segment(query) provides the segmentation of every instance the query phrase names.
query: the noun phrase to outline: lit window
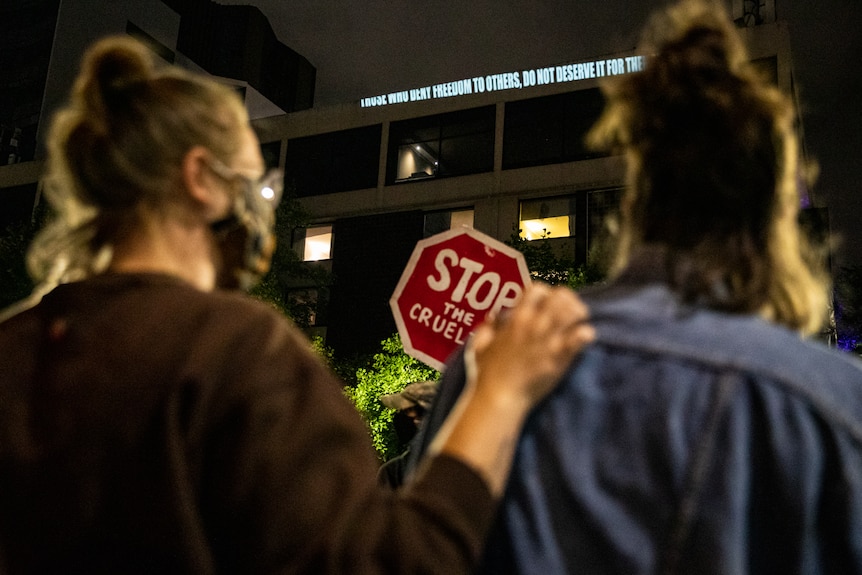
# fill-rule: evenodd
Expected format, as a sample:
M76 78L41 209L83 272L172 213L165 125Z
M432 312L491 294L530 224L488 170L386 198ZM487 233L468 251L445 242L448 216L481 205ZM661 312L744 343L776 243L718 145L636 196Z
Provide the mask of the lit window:
M472 228L474 219L474 212L471 208L470 210L451 211L451 220L450 227L452 229L464 226Z
M386 180L386 184L493 171L496 111L495 105L477 108L393 122L390 125Z
M525 201L521 203L520 228L520 236L528 240L572 237L575 233L575 197L569 197L545 198L538 200Z
M400 146L398 152L398 171L397 178L399 181L412 179L432 177L436 174L438 163L434 147L436 143L412 144Z
M301 257L303 261L318 261L331 259L333 233L332 235L332 225L325 225L312 227L297 231L297 236L294 243L294 248Z

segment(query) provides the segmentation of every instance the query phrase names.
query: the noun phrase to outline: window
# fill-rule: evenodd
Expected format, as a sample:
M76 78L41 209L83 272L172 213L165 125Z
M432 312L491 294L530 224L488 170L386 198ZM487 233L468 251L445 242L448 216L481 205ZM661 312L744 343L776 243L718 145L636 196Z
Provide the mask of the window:
M390 126L390 132L386 180L388 184L439 177L465 175L493 170L495 111L494 106L479 108L394 122Z
M607 252L609 246L613 244L614 230L618 229L619 219L619 209L623 193L623 188L610 188L589 191L587 200L588 220L588 228L587 233L588 249L590 253L603 251Z
M464 226L473 227L474 209L460 209L462 210L432 212L426 213L424 219L424 224L423 237L426 238L451 229L455 229Z
M171 64L175 64L175 53L131 21L127 21L126 26L126 33L145 45L153 52L167 62Z
M16 186L12 186L4 188L0 188L0 196L3 200L3 208L0 212L0 231L10 225L26 224L30 222L33 217L36 204L40 199L37 183L31 183Z
M325 325L325 317L326 307L328 303L328 289L324 288L297 288L287 292L287 304L292 318L296 324L305 327L320 327Z
M575 235L576 213L576 201L575 196L566 196L524 201L520 204L520 236L528 240L571 237Z
M588 149L584 141L587 133L600 115L604 104L604 99L598 87L555 95L506 103L504 126L503 159L503 169L510 169L588 159L605 155Z
M778 65L777 56L766 57L752 60L752 64L754 68L775 85L778 85Z
M285 164L286 182L295 186L297 198L376 187L380 157L380 142L382 131L382 125L371 126L288 140Z
M333 234L331 225L322 225L295 230L294 235L293 247L296 253L302 260L307 262L314 261L329 260L332 256L332 244Z
M277 168L279 164L281 148L281 141L279 140L265 143L260 145L261 153L264 160L264 163L267 168Z

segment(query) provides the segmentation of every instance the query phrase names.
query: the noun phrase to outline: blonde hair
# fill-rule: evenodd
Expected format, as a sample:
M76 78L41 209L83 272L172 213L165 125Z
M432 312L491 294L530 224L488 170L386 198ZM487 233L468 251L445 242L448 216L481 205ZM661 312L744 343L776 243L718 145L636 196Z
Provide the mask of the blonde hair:
M225 162L238 150L240 129L248 120L242 101L232 89L207 78L168 65L158 66L147 48L130 37L109 37L96 42L85 54L68 103L54 115L47 142L48 157L44 188L46 196L55 214L55 220L36 238L28 253L28 270L35 280L73 279L90 275L105 265L104 255L113 241L140 222L142 209L158 212L177 201L175 191L185 153L198 144L206 147L217 157Z
M792 103L779 89L758 75L729 19L717 4L701 0L685 0L656 15L644 33L645 70L608 82L603 88L607 101L606 109L588 137L591 144L624 153L627 161L627 188L623 201L615 269L619 271L638 247L652 244L665 247L672 285L689 301L704 301L711 307L737 313L757 313L801 332L813 333L821 327L827 307L826 273L813 264L797 220L800 201L797 179L801 170Z

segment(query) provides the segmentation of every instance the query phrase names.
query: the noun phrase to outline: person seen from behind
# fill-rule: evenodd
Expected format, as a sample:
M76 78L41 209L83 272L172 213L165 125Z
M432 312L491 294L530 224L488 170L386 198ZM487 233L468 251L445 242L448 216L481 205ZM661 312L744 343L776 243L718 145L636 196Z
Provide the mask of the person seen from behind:
M862 573L862 370L857 359L807 338L819 331L826 316L828 287L823 266L812 257L798 223L800 158L792 101L756 71L729 19L717 3L683 0L658 13L644 31L644 70L614 79L603 86L607 105L589 139L624 156L627 168L615 267L610 283L583 291L598 338L564 375L562 383L530 418L519 441L515 462L479 573L673 574ZM426 441L457 396L464 363L453 361L445 370L436 405L426 422Z
M410 383L400 392L381 396L380 401L387 408L396 410L393 417L393 424L397 438L400 444L405 446L404 450L398 455L384 462L378 472L378 478L382 484L396 489L404 483L406 468L410 453L410 444L418 432L427 413L432 407L439 383L437 380Z
M527 291L506 321L479 325L465 353L475 360L467 389L414 484L397 494L376 484L377 460L362 420L304 336L284 316L233 288L248 286L267 269L272 248L273 207L279 195L282 175L266 172L257 139L240 98L232 88L170 66L158 65L143 45L127 37L102 39L87 51L68 104L57 113L50 129L45 190L57 218L30 247L27 264L40 283L32 297L6 311L0 324L0 573L47 573L463 573L475 563L510 466L515 440L529 412L551 389L573 357L594 336L583 304L569 292L538 287Z

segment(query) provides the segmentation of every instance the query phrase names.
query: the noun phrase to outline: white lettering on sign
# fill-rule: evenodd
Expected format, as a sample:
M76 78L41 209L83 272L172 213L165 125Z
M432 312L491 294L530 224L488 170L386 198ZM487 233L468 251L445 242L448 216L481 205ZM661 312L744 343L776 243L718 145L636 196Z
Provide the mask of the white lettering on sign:
M571 82L642 71L645 64L643 56L636 55L623 58L613 58L580 63L546 67L481 76L414 89L360 99L360 107L371 107L441 98L455 97L494 91L526 88L534 86Z
M454 289L450 298L451 302L458 303L466 300L472 310L485 310L491 308L492 314L498 311L503 307L512 307L522 292L522 288L517 282L507 281L501 285L502 279L498 273L491 271L481 273L484 268L483 264L465 257L460 258L454 249L446 249L440 250L435 259L434 266L440 277L429 275L427 279L428 286L435 291L442 292L451 287L452 279L449 268L460 267L464 272ZM484 296L480 295L487 285L487 292ZM446 313L450 311L448 303ZM472 323L472 313L470 317Z
M430 328L433 332L442 334L445 338L453 341L459 345L465 344L464 333L464 327L456 320L448 320L445 315L435 315L431 309L416 302L410 309L409 313L409 317L418 323ZM472 324L464 321L467 326Z
M472 327L475 316L474 313L465 311L465 310L458 308L447 301L444 305L445 310L444 315L450 316L454 319L463 323Z
M464 344L472 330L490 314L497 313L502 307L514 307L531 279L522 253L472 228L444 232L418 242L389 302L403 343L405 352L442 372L446 360L457 347Z

